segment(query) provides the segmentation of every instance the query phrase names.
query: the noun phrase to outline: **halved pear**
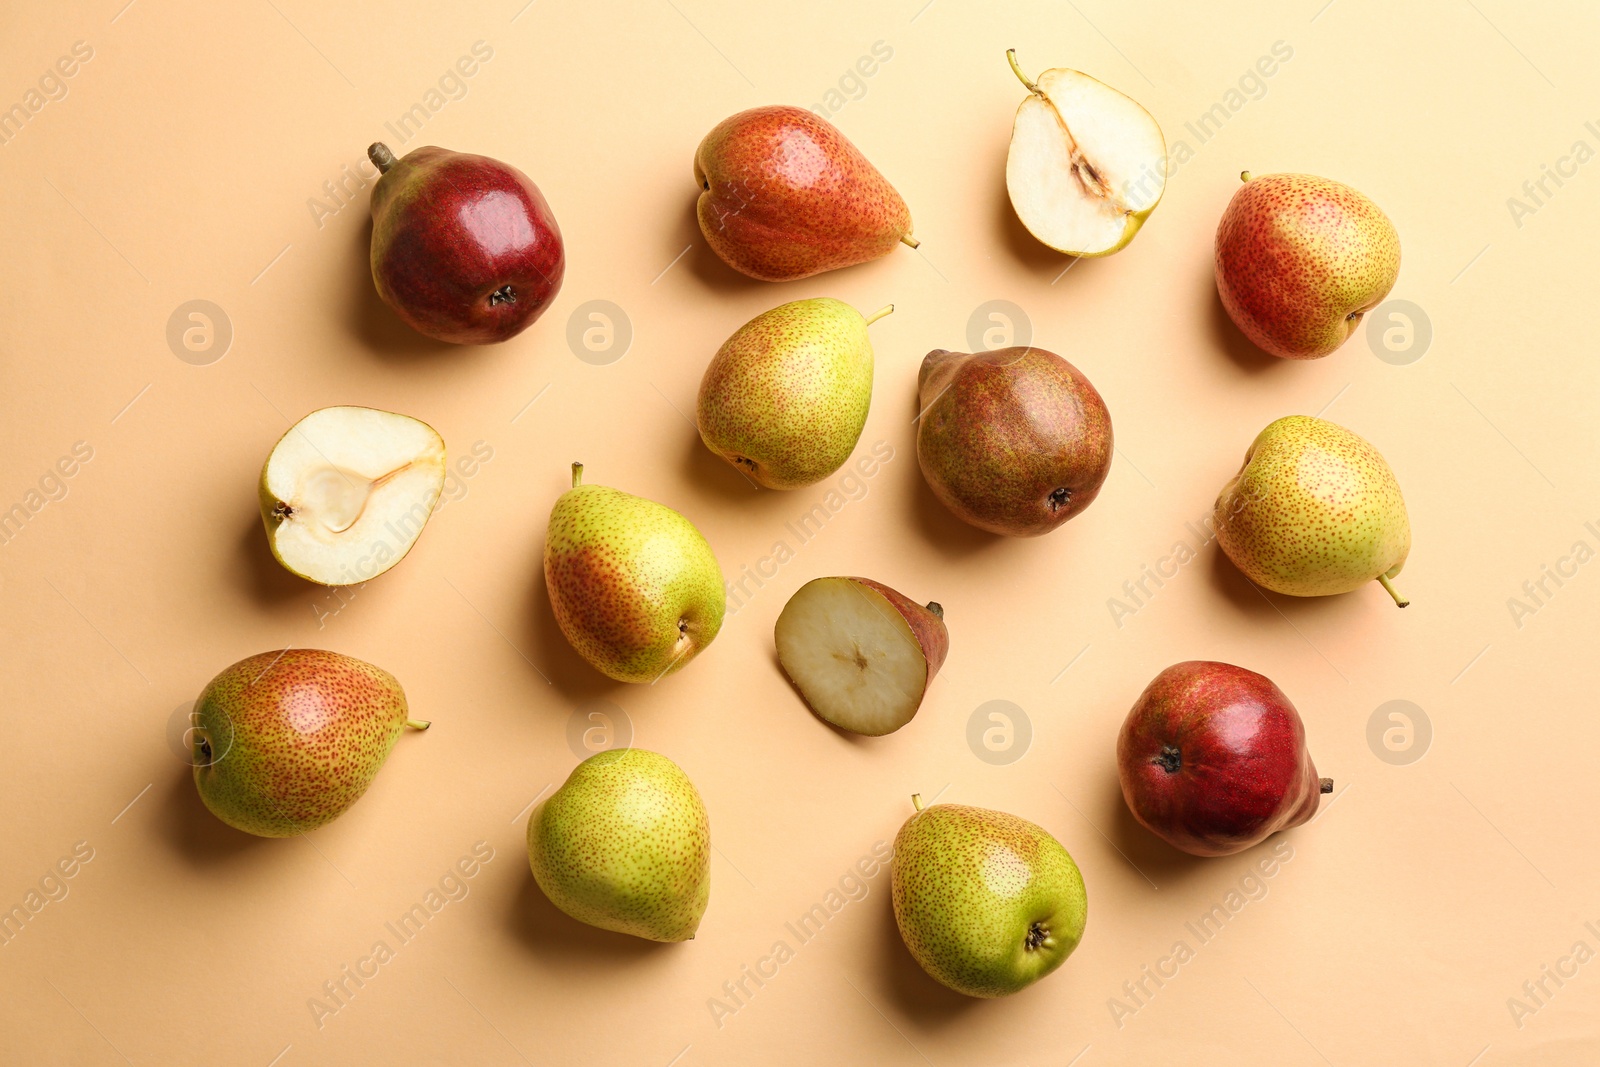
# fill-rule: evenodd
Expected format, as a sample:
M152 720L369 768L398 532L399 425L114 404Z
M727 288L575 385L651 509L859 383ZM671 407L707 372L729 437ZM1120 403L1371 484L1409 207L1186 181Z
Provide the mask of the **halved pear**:
M308 580L331 586L358 584L385 572L404 556L415 542L439 498L445 476L445 442L433 428L415 418L365 407L341 406L315 410L286 431L264 463L259 489L262 514L273 555L289 571Z
M1034 82L1021 72L1012 49L1006 52L1011 68L1030 92L1017 110L1007 159L1006 184L1015 213L1039 241L1063 253L1088 257L1111 254L1128 245L1162 197L1167 176L1165 139L1150 112L1126 95L1079 71L1063 68L1048 69Z
M815 578L794 594L780 614L774 631L779 663L815 715L842 729L872 737L899 729L913 718L948 651L948 635L938 603L920 605L881 583L858 577Z

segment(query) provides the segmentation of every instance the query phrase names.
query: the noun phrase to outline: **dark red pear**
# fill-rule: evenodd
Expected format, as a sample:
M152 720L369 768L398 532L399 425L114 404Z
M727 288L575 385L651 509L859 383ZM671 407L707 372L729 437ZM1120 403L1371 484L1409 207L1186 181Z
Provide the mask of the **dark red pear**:
M919 375L918 461L931 490L952 512L970 524L995 533L1014 536L1035 536L1050 532L1081 512L1095 499L1109 471L1113 453L1113 427L1104 401L1083 373L1057 354L1033 347L1014 347L974 354L935 350L926 356Z
M1305 823L1317 812L1321 794L1332 791L1332 779L1320 778L1307 750L1304 726L1293 704L1270 679L1246 669L1221 662L1187 661L1166 668L1147 686L1125 720L1116 745L1119 777L1126 804L1140 823L1178 849L1199 856L1223 856L1250 848L1275 832Z
M398 160L383 143L375 143L367 152L381 175L372 193L371 269L379 296L410 326L433 339L460 344L500 343L521 332L541 315L558 292L564 275L564 245L555 219L539 189L520 170L492 158L431 147L418 148Z

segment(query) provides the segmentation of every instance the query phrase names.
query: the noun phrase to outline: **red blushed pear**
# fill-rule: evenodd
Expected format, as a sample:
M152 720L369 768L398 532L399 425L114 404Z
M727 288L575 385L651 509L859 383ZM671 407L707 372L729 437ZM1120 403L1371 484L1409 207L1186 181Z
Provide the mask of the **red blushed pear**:
M1108 473L1113 455L1112 423L1106 405L1086 376L1062 357L1039 348L1016 347L974 354L935 350L926 356L919 373L918 463L931 490L958 518L991 532L1015 537L1047 534L1084 510L1096 497Z
M383 143L374 143L367 152L381 174L372 194L371 268L378 294L410 327L436 340L459 344L491 344L508 340L536 321L559 291L564 273L564 247L556 221L539 189L520 170L492 158L433 147L418 148L398 160Z
M902 243L915 248L910 213L897 191L839 130L810 110L791 106L764 106L740 112L718 124L703 139L694 156L694 177L701 190L696 215L709 246L731 267L753 278L768 281L794 280L880 258Z
M1254 344L1276 357L1300 360L1317 359L1334 352L1357 330L1364 314L1379 305L1393 287L1400 265L1400 242L1395 227L1374 202L1348 185L1307 174L1274 174L1253 178L1247 171L1241 175L1244 185L1234 194L1219 223L1215 246L1215 277L1220 300L1235 324Z
M1258 673L1220 662L1188 661L1164 669L1142 693L1121 728L1116 749L1121 789L1130 811L1141 824L1179 850L1198 856L1226 856L1251 847L1277 831L1306 823L1317 811L1321 794L1332 792L1333 780L1319 777L1307 750L1304 726L1292 703L1273 682Z

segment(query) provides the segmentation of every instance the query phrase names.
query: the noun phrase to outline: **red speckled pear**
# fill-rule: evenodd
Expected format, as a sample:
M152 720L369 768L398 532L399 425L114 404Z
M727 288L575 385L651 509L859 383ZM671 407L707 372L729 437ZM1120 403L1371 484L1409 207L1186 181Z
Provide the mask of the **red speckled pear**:
M1252 178L1246 172L1244 185L1235 193L1220 222L1215 243L1215 278L1220 299L1232 320L1253 343L1276 357L1300 360L1322 358L1337 349L1358 327L1364 314L1382 302L1394 284L1400 265L1400 240L1393 224L1367 196L1339 182L1303 174L1275 174Z
M285 837L304 833L332 821L362 796L383 764L404 727L426 728L427 723L409 719L406 699L398 681L385 670L351 657L322 650L291 649L254 655L227 668L209 683L196 703L193 760L195 781L203 802L224 823L260 837Z
M1272 681L1259 674L1224 662L1188 661L1164 669L1141 694L1120 730L1117 747L1119 776L1125 801L1137 821L1178 849L1199 856L1226 856L1253 846L1275 832L1305 823L1316 813L1321 793L1332 791L1332 780L1319 778L1307 750L1304 726L1292 703Z
M916 248L909 210L894 188L838 129L809 110L791 106L765 106L738 113L715 126L700 143L694 158L694 177L701 189L696 214L710 248L733 268L753 278L769 281L793 280L879 258L902 242Z
M378 294L409 326L434 339L457 344L501 343L521 332L540 316L559 291L564 274L564 246L556 221L539 189L520 170L492 158L433 147L418 148L398 161L381 142L368 150L374 164L383 172L372 193L371 269Z

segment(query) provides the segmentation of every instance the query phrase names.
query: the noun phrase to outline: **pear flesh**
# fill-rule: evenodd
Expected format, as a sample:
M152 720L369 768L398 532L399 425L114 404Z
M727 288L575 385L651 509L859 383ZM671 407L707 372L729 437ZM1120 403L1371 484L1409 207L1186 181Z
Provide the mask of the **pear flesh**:
M707 541L688 519L667 506L608 487L582 484L583 464L573 463L573 487L558 499L550 515L544 555L544 573L554 617L571 646L601 672L618 681L648 684L683 667L718 635L725 612L725 587L720 567Z
M1408 515L1398 482L1383 456L1367 440L1330 421L1308 416L1291 416L1274 421L1259 434L1247 452L1240 470L1223 488L1215 504L1214 520L1219 546L1248 579L1265 588L1288 595L1306 597L1348 593L1376 579L1402 608L1409 603L1391 585L1408 557L1411 539Z
M668 758L644 749L613 749L589 757L574 770L564 785L531 813L527 830L528 859L537 884L555 906L578 922L662 943L693 939L708 905L710 840L708 819L701 798L687 775Z
M367 790L404 728L426 729L429 723L410 719L405 694L393 675L369 663L333 652L306 648L259 653L227 668L208 684L195 704L192 759L194 780L202 801L224 824L261 837L286 837L308 832L340 816Z
M1023 75L1012 52L1007 52L1013 69L1029 91L1016 113L1005 173L1009 196L1017 216L1038 240L1059 252L1088 257L1111 254L1130 243L1163 196L1167 173L1166 148L1161 129L1149 112L1126 95L1079 71L1063 68L1047 70L1034 81Z
M316 410L295 424L275 445L264 464L259 486L260 507L273 555L287 570L309 580L331 586L359 584L393 567L414 545L440 496L445 478L445 442L429 425L408 416L363 407L341 406Z
M902 938L912 955L930 976L948 987L972 997L990 998L1014 994L1058 968L1080 943L1085 928L1087 900L1082 875L1069 853L1055 838L1036 824L1003 812L949 803L922 808L920 797L912 797L918 811L901 828L895 842L891 879L893 909Z
M827 577L809 581L787 602L775 625L775 643L780 665L811 710L825 721L844 730L877 737L898 730L915 716L931 682L945 659L949 641L940 604L921 605L888 586L865 578Z
M758 315L728 338L708 365L698 393L696 423L705 446L762 486L788 490L814 484L844 466L859 439L871 404L874 357L866 326L892 311L892 304L866 319L852 306L832 298L793 301Z

